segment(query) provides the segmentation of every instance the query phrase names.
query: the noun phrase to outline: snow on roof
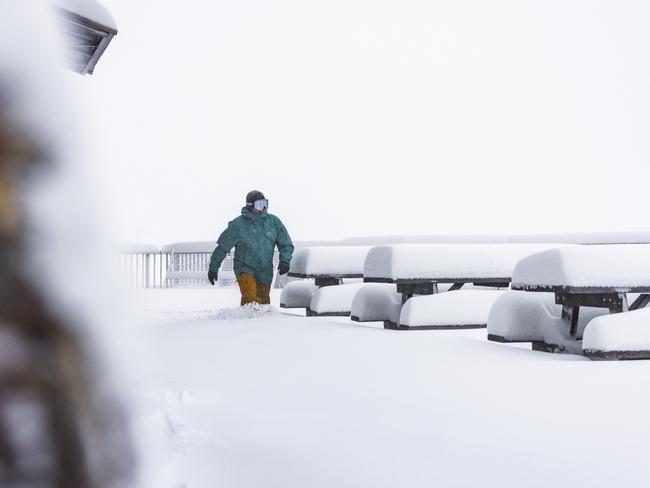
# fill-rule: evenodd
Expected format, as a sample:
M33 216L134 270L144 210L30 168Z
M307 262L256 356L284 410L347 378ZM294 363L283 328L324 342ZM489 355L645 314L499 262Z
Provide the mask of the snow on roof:
M483 325L487 324L489 312L496 300L504 292L499 290L483 290L472 289L468 290L459 290L410 298L403 306L400 317L400 325L412 327L439 326L456 326Z
M619 245L585 246L569 246L540 252L522 259L514 269L512 282L513 288L556 287L650 287L650 244L621 244Z
M54 4L71 12L103 26L112 31L117 31L117 23L107 8L97 0L51 0Z
M364 268L364 277L395 280L402 279L488 279L492 278L509 279L516 264L520 259L531 254L557 246L557 244L396 244L398 245L379 246L372 248L367 257Z
M327 246L323 247L308 247L297 250L294 254L291 264L290 273L295 274L309 276L337 276L354 275L361 277L363 272L364 264L367 255L371 248L367 246Z

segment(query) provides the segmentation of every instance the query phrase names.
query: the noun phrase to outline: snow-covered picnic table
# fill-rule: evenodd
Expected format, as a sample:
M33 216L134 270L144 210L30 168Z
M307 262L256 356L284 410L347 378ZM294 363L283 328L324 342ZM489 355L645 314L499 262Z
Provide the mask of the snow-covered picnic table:
M366 246L319 246L299 248L294 254L288 275L293 278L300 278L315 281L301 282L290 282L283 289L281 297L281 308L305 308L308 316L345 316L350 315L351 305L360 283L349 283L343 284L343 279L362 279L365 259L370 247Z
M531 254L558 246L555 244L403 244L378 246L371 249L366 258L363 274L365 282L384 283L394 283L405 302L414 295L430 295L438 292L438 283L452 283L451 291L459 289L467 283L486 286L505 287L509 286L515 265L521 259Z
M323 246L319 247L307 247L299 249L294 254L288 275L295 278L314 279L317 287L337 285L341 284L343 279L350 278L362 278L365 260L370 248L369 246Z
M612 313L618 313L645 307L650 301L650 244L631 244L625 245L568 246L536 253L521 260L514 269L512 285L513 290L554 293L556 303L562 306L562 317L570 323L570 335L577 338L580 307L594 307L607 309ZM628 305L628 293L640 293L639 297L632 303Z

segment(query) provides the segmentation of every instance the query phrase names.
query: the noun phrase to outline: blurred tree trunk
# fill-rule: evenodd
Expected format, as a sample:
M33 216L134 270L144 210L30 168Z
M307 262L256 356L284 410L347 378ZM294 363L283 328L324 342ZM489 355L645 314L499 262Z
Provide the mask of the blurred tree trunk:
M49 308L48 302L34 284L37 279L26 244L29 225L21 208L20 197L27 178L50 169L55 156L38 146L36 137L18 128L9 115L7 98L3 92L0 78L0 486L15 487L91 488L132 486L133 454L129 441L124 413L116 402L99 399L95 391L102 378L95 372L91 354L86 350L84 337L59 312Z

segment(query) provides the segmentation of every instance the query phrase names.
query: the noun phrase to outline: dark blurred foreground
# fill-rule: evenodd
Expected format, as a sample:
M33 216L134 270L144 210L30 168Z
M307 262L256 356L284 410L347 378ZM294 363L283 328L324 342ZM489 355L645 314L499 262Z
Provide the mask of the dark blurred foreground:
M0 67L0 115L0 487L46 487L69 488L120 487L134 486L134 453L129 441L126 412L103 384L101 371L89 340L92 324L78 324L80 318L65 307L59 307L46 292L29 243L30 235L38 224L31 221L26 202L29 197L30 182L47 174L56 174L59 155L53 145L43 143L40 130L32 130L21 116L24 103L32 94L27 90L17 94L15 88L33 86L26 79L33 76L43 79L43 73L29 65L12 73L13 63L3 63L3 53L9 52L7 43L14 41L6 32L0 36ZM5 22L26 22L32 2L12 1L0 13ZM21 25L16 31L28 32L31 25ZM29 48L20 53L29 59ZM17 47L23 39L15 39ZM46 285L56 288L57 282Z

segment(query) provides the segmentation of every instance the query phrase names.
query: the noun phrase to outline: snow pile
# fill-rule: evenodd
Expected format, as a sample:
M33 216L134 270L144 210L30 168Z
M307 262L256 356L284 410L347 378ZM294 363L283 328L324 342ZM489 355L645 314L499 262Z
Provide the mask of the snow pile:
M623 244L619 245L585 246L569 246L540 252L522 259L517 265L513 273L512 285L517 288L552 287L650 287L650 244Z
M117 31L117 23L107 8L97 0L49 0L54 4L69 11L103 26L113 31Z
M555 304L554 293L516 291L511 290L506 292L497 299L488 316L488 334L509 342L543 341L551 344L568 345L573 349L579 347L569 335L569 324L567 320L562 319L562 306ZM586 326L592 318L609 313L607 309L587 307L580 307L577 336L581 337Z
M397 324L402 306L401 294L397 292L394 284L366 283L356 294L351 305L351 315L355 321L363 322L380 321L389 321Z
M356 294L365 285L362 283L351 283L335 286L327 286L318 289L313 297L309 309L316 314L327 314L350 315L352 303Z
M592 320L585 329L582 345L584 352L599 351L650 351L650 308L598 317Z
M280 300L280 306L283 308L309 308L313 297L319 288L313 283L309 281L290 281L282 289Z
M499 290L474 290L458 290L430 295L412 297L403 306L400 317L399 325L416 328L421 327L439 327L486 326L488 319L488 315L493 304L503 292Z
M295 252L291 264L290 273L302 276L312 277L317 276L351 276L361 277L364 269L364 262L371 247L363 246L330 246L328 247L310 247L299 249Z
M466 280L486 278L509 279L517 262L525 256L557 246L553 244L401 244L403 245L380 246L372 248L368 254L364 267L364 277L396 280L401 279L459 279Z
M265 318L282 315L280 312L270 305L259 304L253 302L240 307L220 310L215 313L209 315L208 318L214 320L241 320Z

